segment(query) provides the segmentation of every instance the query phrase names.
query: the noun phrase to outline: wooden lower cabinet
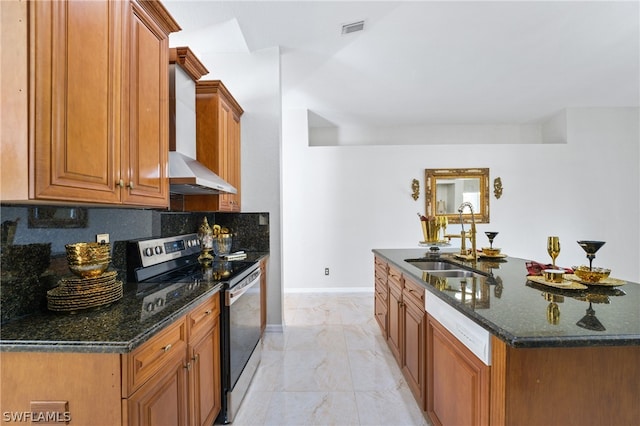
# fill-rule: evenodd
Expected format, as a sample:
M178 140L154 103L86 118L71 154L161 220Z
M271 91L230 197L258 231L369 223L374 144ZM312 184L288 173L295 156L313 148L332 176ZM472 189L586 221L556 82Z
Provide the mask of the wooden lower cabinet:
M409 299L405 297L404 308L404 333L403 337L404 345L404 360L402 364L402 371L408 385L423 412L425 408L425 393L426 387L425 378L425 341L425 321L424 303L421 307Z
M190 387L189 391L190 399L190 425L197 426L212 425L221 408L220 356L220 330L217 317L213 329L198 341L190 345L191 368L190 375Z
M382 331L383 337L388 338L388 293L389 293L387 281L388 269L388 264L376 256L375 261L375 267L374 271L375 283L374 288L375 292L374 303L374 312L375 318Z
M489 403L490 367L486 365L435 319L427 314L427 353L427 398L426 411L433 425L482 425L489 424Z
M188 424L188 374L184 357L178 357L160 372L154 376L132 395L127 399L128 415L128 425L132 426L155 425L172 425L179 426Z
M426 386L425 377L425 346L426 342L425 329L424 290L420 285L405 277L394 267L376 259L375 272L375 317L387 341L388 346L395 358L420 408L424 411Z
M389 280L388 326L387 344L399 365L401 365L403 356L403 328L404 316L402 312L402 290L395 281Z
M0 402L3 412L18 413L33 412L33 401L46 402L49 411L61 412L61 417L67 411L72 424L87 425L175 426L186 425L200 426L213 424L221 408L220 347L220 292L216 294L127 354L20 352L0 352ZM3 425L15 423L3 416L0 421Z

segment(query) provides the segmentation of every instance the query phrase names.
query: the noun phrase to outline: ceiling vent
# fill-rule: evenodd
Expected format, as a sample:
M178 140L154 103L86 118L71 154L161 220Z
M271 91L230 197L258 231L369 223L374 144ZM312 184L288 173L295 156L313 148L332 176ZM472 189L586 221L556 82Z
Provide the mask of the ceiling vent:
M342 32L341 30L342 35L350 34L351 33L361 31L364 29L364 20L360 21L347 24L342 25Z

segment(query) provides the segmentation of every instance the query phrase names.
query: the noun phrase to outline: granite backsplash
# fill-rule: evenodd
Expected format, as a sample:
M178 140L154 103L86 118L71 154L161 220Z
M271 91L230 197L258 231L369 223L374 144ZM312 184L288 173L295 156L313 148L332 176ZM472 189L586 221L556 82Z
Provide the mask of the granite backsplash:
M86 220L82 227L56 227L55 223L44 227L33 227L29 220L31 206L0 205L0 217L3 222L16 222L12 243L3 245L0 249L0 322L4 323L46 308L46 291L56 286L59 279L70 273L66 262L65 245L70 243L95 241L97 234L109 233L112 250L112 267L122 272L126 271L126 241L141 238L164 237L196 232L205 215L210 224L216 223L228 228L234 235L232 250L269 252L269 213L187 212L173 212L137 209L115 208L86 208Z

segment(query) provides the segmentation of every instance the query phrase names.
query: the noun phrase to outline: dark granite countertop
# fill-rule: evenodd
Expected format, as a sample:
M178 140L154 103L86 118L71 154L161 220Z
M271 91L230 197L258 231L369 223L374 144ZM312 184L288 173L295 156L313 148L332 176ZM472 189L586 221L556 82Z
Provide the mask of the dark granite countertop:
M461 278L448 278L446 286L437 284L419 269L404 260L425 257L426 249L374 249L374 253L382 257L421 284L429 291L511 346L524 348L541 347L616 346L640 345L640 284L631 282L615 288L590 286L587 290L560 290L527 280L526 260L508 257L499 261L479 260L474 266L473 262L459 260L450 253L443 253L439 257L492 276L475 279L475 291L470 291L474 280L467 279L464 301L461 290ZM589 308L593 310L586 319Z
M132 350L209 298L221 291L222 283L213 279L209 282L203 282L197 288L181 291L181 295L150 316L142 311L144 296L136 295L136 284L126 284L123 298L110 305L75 313L39 312L2 325L0 332L0 351L78 352L97 353L126 353ZM248 253L247 261L259 262L267 253Z

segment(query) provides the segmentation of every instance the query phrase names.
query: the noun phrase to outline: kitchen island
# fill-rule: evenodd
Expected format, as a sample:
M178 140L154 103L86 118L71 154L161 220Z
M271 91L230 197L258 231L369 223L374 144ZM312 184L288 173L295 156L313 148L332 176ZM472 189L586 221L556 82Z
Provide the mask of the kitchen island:
M640 406L637 402L640 394L640 284L630 283L616 287L590 287L586 290L558 289L527 280L526 260L511 258L465 261L454 258L453 254L441 254L440 259L454 263L456 268L479 273L472 276L436 279L406 259L422 259L428 255L424 249L374 250L376 278L376 318L408 381L418 402L434 424L594 424L640 424ZM424 291L423 318L417 315L410 296L416 294L416 286ZM487 335L487 343L481 346L483 332Z

